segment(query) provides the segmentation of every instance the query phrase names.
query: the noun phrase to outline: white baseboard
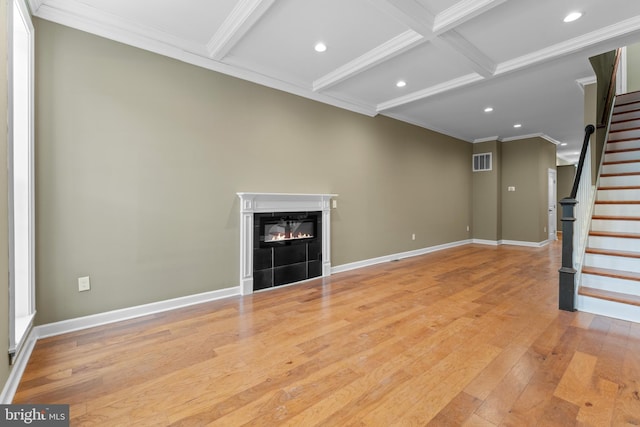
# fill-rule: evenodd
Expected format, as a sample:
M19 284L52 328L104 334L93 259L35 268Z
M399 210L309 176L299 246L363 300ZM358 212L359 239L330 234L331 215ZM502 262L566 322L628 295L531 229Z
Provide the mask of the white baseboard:
M516 241L508 240L500 240L499 243L501 245L510 245L519 246L530 247L539 248L547 245L552 241L548 240L538 242Z
M332 267L332 274L344 272L360 268L371 266L378 264L400 259L422 255L433 252L469 244L473 241L470 240L464 240L462 241L454 242L405 252L387 255L366 260L354 262Z
M37 337L33 329L31 329L24 342L20 351L16 356L15 361L13 365L8 378L0 395L0 404L11 404L18 387L21 379L31 355L37 341Z
M37 326L34 328L37 338L43 338L121 321L198 304L233 296L240 295L240 287L233 287L220 290L213 291L192 295L121 309L106 312Z
M472 243L477 244L479 244L491 246L498 246L499 244L499 242L497 241L481 239L472 239Z
M18 355L0 396L0 404L10 404L12 401L22 376L38 339L121 321L207 302L241 294L239 286L225 289L213 291L151 303L97 314L38 326L32 328L21 351Z
M551 242L550 240L539 242L516 241L510 240L501 240L497 241L480 239L473 239L472 243L492 246L507 245L519 246L528 247L533 247L537 248L545 246Z

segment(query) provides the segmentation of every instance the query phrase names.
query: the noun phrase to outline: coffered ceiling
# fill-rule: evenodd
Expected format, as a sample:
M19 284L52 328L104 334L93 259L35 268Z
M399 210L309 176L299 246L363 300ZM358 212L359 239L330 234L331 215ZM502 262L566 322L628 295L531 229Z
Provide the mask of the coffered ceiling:
M583 133L583 83L595 81L588 57L640 41L640 0L248 0L28 0L35 16L185 61L189 63L370 116L384 115L472 142L494 139L509 140L537 135L558 144L559 157L575 161ZM565 23L562 18L576 10L584 15L574 22ZM321 41L327 50L320 53L313 49ZM492 113L484 112L485 107L493 107Z

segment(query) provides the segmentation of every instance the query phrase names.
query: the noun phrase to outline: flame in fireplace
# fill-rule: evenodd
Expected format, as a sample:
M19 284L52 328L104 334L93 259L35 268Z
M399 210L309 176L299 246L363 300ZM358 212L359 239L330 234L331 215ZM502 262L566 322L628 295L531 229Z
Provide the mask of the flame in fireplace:
M272 235L270 235L268 239L265 241L269 242L276 241L281 241L299 239L312 238L313 236L311 234L298 232L300 233L279 233Z

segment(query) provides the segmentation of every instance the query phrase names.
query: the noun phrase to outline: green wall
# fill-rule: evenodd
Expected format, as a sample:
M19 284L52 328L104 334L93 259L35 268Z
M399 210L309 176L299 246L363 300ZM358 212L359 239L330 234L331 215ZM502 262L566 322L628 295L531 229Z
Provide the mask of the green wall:
M640 91L640 43L636 43L627 47L627 92Z
M472 175L472 228L473 238L482 240L497 241L501 240L501 194L500 190L501 184L501 147L502 143L498 141L490 141L486 142L473 144L473 154L492 152L492 170L475 172Z
M561 217L562 217L561 212L560 200L564 198L569 197L572 189L573 183L575 177L576 167L575 165L565 165L557 167L557 210L558 214L557 217L558 221L557 230L562 232Z
M501 209L502 215L502 240L533 242L541 242L548 240L548 234L545 230L548 224L547 206L548 202L548 169L555 169L556 146L540 137L526 139L502 143L502 185L501 189L502 201ZM510 186L515 187L515 191L507 191Z
M338 193L338 208L332 211L332 262L333 266L470 238L467 228L471 220L471 144L385 117L367 117L217 73L45 21L36 19L36 111L37 325L182 296L231 287L239 284L239 206L236 192ZM90 275L92 290L78 293L77 277Z

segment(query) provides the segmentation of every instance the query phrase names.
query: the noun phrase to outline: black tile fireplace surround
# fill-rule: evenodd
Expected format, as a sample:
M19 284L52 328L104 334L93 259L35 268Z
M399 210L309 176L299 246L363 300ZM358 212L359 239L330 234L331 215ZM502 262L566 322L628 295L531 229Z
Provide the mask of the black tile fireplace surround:
M254 213L253 272L253 290L256 291L321 276L322 272L322 212L288 212Z

